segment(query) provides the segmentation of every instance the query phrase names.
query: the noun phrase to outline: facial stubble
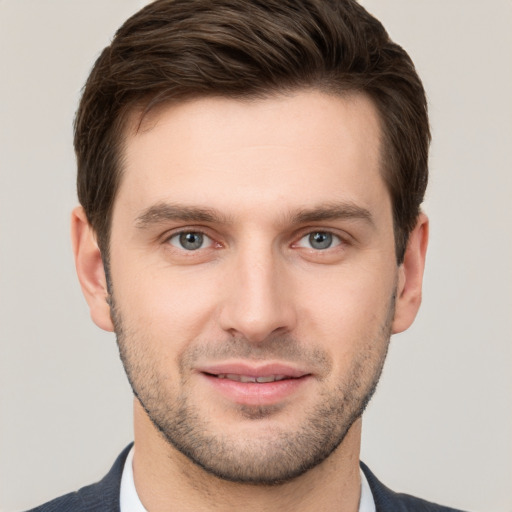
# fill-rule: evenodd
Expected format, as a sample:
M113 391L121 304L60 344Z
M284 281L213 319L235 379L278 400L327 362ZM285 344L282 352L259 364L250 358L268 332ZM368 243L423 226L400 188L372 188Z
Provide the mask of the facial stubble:
M253 485L272 486L290 481L322 463L340 446L354 422L361 416L376 389L387 353L395 307L395 293L389 302L385 319L374 338L365 340L349 371L334 388L322 387L316 402L293 430L280 428L277 424L269 427L268 420L280 414L281 406L267 406L257 407L241 406L237 409L241 419L252 422L268 421L261 429L251 428L251 435L232 436L226 429L214 431L208 419L193 402L194 397L187 393L190 370L199 357L221 358L226 356L257 360L277 358L287 361L302 361L326 378L330 373L332 362L329 355L322 350L309 347L288 336L270 338L266 343L255 345L242 338L231 339L221 344L197 344L186 349L178 356L180 384L177 390L172 388L166 375L157 369L158 354L151 354L152 341L129 329L111 293L109 300L121 359L134 394L155 427L167 443L205 471L223 480Z

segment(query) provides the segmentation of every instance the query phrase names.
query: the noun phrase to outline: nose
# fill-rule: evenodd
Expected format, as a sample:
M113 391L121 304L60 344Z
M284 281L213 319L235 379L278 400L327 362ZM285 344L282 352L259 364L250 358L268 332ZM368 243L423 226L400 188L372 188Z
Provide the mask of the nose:
M270 249L264 250L259 250L253 247L237 255L226 280L223 284L223 298L220 314L220 327L234 336L241 336L254 343L263 342L271 336L278 333L282 334L292 331L296 324L297 317L293 299L293 292L290 279L284 261Z

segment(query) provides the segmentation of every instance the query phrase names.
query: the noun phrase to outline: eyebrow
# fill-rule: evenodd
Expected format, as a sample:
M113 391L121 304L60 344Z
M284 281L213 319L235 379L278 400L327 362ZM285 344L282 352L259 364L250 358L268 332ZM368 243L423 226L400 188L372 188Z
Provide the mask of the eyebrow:
M221 215L213 209L165 203L159 203L146 209L136 218L135 223L136 227L140 229L145 229L153 225L159 224L168 221L196 222L219 223L227 223L227 218Z
M171 221L178 222L203 222L215 224L226 224L230 222L229 218L221 214L217 210L209 208L167 203L158 203L144 210L135 220L136 228L145 229L151 226ZM374 224L373 217L369 210L350 202L335 202L320 205L316 207L300 209L289 214L284 218L291 224L302 224L306 223L347 219L362 220L372 225Z
M302 209L292 214L291 219L292 223L300 224L304 223L347 219L362 220L372 225L375 223L371 212L367 209L350 202L334 202L307 209Z

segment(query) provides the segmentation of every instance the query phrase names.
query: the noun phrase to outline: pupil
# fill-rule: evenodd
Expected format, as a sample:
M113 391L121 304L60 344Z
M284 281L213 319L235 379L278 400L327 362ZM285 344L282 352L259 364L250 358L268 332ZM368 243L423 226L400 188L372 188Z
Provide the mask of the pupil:
M180 243L182 247L188 250L192 250L197 249L201 247L203 242L203 235L200 233L182 233L180 236Z
M311 246L316 249L325 249L330 247L332 243L332 236L330 233L322 232L318 232L310 234L309 239Z

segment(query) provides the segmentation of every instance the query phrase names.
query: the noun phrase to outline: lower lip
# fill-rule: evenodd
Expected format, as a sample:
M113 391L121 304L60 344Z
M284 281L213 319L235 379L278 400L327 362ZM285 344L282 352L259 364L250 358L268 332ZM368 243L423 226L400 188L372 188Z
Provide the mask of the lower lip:
M199 374L218 392L230 400L241 405L254 405L259 406L276 404L289 397L295 393L311 379L310 374L302 377L265 383L244 383L224 378L220 378L204 373Z

